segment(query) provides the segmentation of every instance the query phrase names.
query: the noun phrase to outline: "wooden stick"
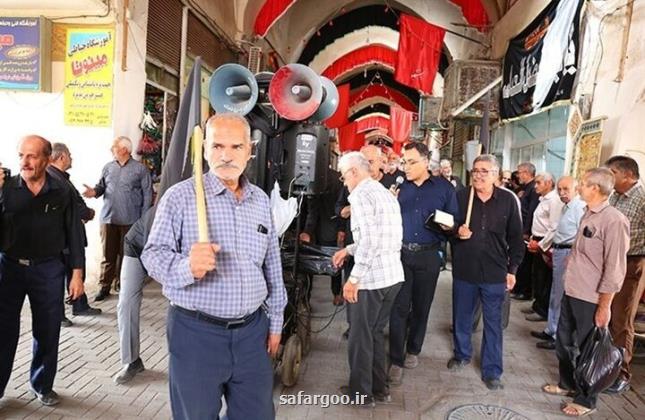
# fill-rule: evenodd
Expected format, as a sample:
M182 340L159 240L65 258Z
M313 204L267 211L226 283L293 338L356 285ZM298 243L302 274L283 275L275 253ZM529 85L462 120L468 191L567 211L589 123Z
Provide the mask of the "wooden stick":
M203 178L202 152L203 134L201 127L198 124L194 129L192 140L193 156L193 172L195 184L198 231L198 239L200 243L209 243L208 232L205 195L204 191Z
M471 172L471 177L470 182L471 186L470 189L469 198L466 217L465 224L469 229L470 227L470 223L474 198L474 186L473 188L472 183L473 177ZM480 142L477 147L477 156L481 155L482 146Z

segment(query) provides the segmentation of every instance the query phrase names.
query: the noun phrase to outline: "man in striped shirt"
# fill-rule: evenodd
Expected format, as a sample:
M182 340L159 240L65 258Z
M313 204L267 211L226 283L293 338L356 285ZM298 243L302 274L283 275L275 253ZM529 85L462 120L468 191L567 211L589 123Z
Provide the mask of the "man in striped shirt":
M341 176L350 193L349 200L352 209L351 226L354 243L339 251L333 257L334 264L340 266L348 255L354 256L354 266L343 290L343 296L350 304L348 308L352 324L348 340L348 347L350 371L349 386L340 389L355 399L371 406L376 401L389 401L389 392L387 384L384 330L389 318L392 305L404 279L400 256L402 237L402 222L400 208L396 198L381 184L370 177L368 159L359 152L351 152L341 157L338 165Z

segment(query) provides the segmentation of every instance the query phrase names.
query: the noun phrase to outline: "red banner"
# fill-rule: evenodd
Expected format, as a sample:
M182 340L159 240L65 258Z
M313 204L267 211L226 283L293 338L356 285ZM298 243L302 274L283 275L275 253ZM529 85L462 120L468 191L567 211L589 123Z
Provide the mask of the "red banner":
M398 107L391 107L390 112L390 117L389 136L394 140L394 144L407 142L410 136L412 125L413 113L402 108Z
M356 129L357 133L360 133L379 128L388 129L390 125L390 120L382 116L377 115L373 116L369 116L356 120L357 127Z
M417 106L405 95L391 87L378 84L374 84L366 87L358 88L351 94L349 103L351 108L352 107L367 99L375 97L382 97L396 103L400 106L411 111L416 111Z
M434 80L438 69L445 32L442 28L432 25L421 19L407 15L401 13L399 30L400 34L395 78L398 82L427 94L431 94Z
M349 112L350 94L350 87L349 83L343 85L337 86L339 97L339 103L336 111L331 117L324 121L324 124L329 128L338 128L348 123Z
M483 32L490 23L486 12L482 4L481 0L450 0L461 8L463 16L469 24L475 26L478 30Z

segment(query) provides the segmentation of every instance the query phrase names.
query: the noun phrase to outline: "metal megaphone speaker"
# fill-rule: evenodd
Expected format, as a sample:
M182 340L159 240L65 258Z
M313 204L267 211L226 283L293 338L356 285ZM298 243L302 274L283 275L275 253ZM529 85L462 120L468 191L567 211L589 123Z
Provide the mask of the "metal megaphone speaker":
M269 86L269 97L273 107L280 116L286 119L294 121L301 121L306 119L313 115L318 109L322 101L323 90L320 78L313 70L306 66L301 64L289 64L280 68L274 75Z
M252 110L256 103L258 98L258 85L255 77L252 72L242 65L231 63L219 66L211 77L209 85L209 100L214 110L218 113L230 112L243 115L247 114Z
M311 116L310 120L320 122L324 121L333 115L338 107L339 103L339 94L336 85L329 79L323 76L320 76L323 88L323 95L322 102L316 112Z

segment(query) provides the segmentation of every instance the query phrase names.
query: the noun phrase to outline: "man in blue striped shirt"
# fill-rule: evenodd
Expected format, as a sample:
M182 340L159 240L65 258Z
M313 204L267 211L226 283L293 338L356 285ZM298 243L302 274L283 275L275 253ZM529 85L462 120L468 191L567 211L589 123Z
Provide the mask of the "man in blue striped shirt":
M131 227L152 204L152 182L150 172L146 166L132 158L132 144L129 138L121 136L115 139L111 148L114 160L104 166L99 182L92 188L84 184L86 189L82 196L89 198L104 196L104 201L100 216L103 257L101 264L100 284L101 288L94 301L102 301L109 296L111 287L117 276L118 272L117 261L123 257L123 242L125 235Z
M271 218L269 198L260 188L252 184L242 174L251 156L250 128L246 120L239 115L222 113L212 117L207 121L205 153L211 171L204 175L204 191L206 196L209 243L199 243L194 178L173 185L164 195L158 205L153 225L141 258L150 275L163 285L163 293L170 301L167 329L171 404L174 419L197 419L218 418L222 394L226 399L230 418L269 419L275 417L272 400L273 370L269 355L275 356L280 342L286 296L279 253L278 238Z

